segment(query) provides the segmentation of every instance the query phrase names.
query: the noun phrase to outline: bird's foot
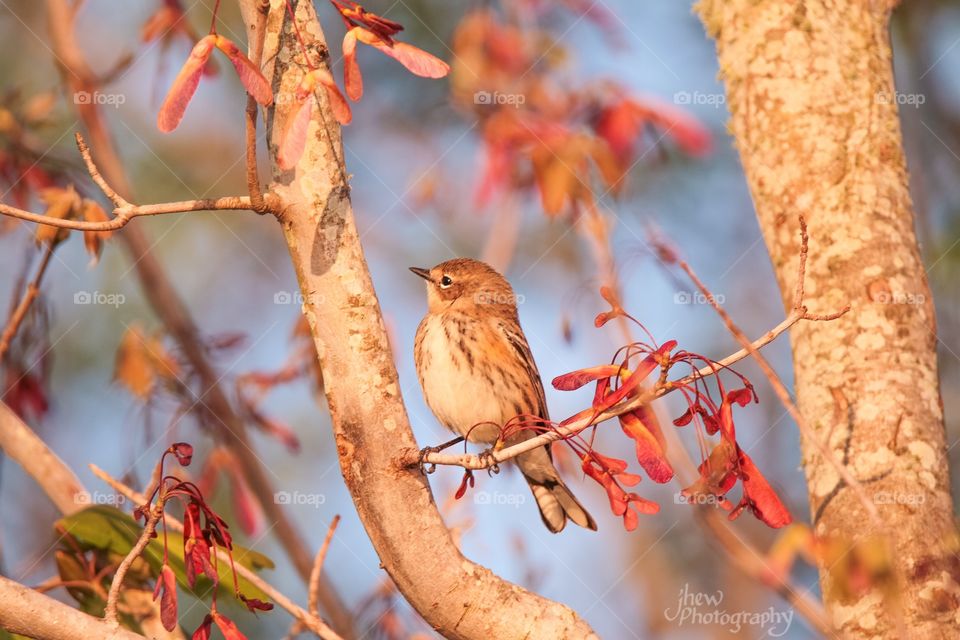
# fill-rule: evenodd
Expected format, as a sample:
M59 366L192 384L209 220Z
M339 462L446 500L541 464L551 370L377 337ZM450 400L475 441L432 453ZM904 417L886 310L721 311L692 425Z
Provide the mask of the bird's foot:
M436 446L428 446L421 449L419 453L418 462L419 469L423 475L432 474L436 469L436 464L426 462L427 455L431 453L437 453L458 443L463 442L464 438L462 436Z
M479 453L478 457L485 466L489 475L499 474L500 470L499 465L494 455L498 447L493 447Z
M432 474L436 469L436 464L426 462L426 458L428 454L441 451L441 448L437 446L428 446L421 449L419 453L418 462L419 469L422 475Z

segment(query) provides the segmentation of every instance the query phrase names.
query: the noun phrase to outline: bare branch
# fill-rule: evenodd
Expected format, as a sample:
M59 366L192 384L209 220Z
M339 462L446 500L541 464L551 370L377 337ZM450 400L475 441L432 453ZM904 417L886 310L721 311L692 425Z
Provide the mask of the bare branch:
M34 277L28 284L19 303L12 313L0 337L0 362L2 362L9 348L11 343L31 306L39 294L41 282L45 274L57 245L55 242L48 242L45 247L43 255Z
M725 358L716 365L705 366L696 372L676 381L669 381L663 384L659 383L649 390L629 400L616 405L592 419L586 417L566 425L511 446L482 455L472 454L455 455L429 451L423 458L423 463L457 466L473 470L484 469L506 461L526 452L562 439L571 437L588 428L615 417L635 410L673 391L678 387L693 383L696 379L710 376L750 355L750 351L744 348ZM804 318L800 312L794 312L778 325L752 343L752 348L758 349L770 343L796 323ZM420 463L420 452L407 452L400 464L405 467L417 467Z
M258 105L253 96L248 94L245 112L245 141L246 149L245 154L247 186L253 210L259 213L265 213L271 210L265 202L261 188L257 163L257 147L256 140ZM250 10L249 3L241 1L241 7L245 20L252 20L252 24L248 31L249 40L248 51L248 57L256 68L260 68L261 64L267 14L269 10L269 0L256 0L255 16L246 15Z
M110 640L145 640L142 636L122 627L114 627L102 619L91 616L52 598L4 577L0 577L0 628L18 634L38 640L74 640L78 638L100 638Z
M506 640L536 637L567 639L596 637L588 623L567 607L505 581L462 555L441 517L426 481L416 470L397 469L395 457L400 450L416 446L401 396L399 381L374 288L364 258L345 180L340 133L326 96L319 92L304 153L294 169L283 171L274 161L272 191L282 199L281 223L304 299L303 307L319 357L343 476L354 500L360 518L385 569L404 598L439 634L452 639L496 638ZM284 3L273 3L267 26L266 74L280 96L295 91L304 73L299 42L284 13ZM311 3L302 0L292 3L306 50L326 51L322 30ZM289 101L278 101L267 114L272 149L295 110Z
M315 559L309 582L308 601L308 609L311 615L318 616L318 603L320 579L325 559L335 531L340 521L340 515L335 515L329 527L324 541Z
M0 401L0 449L26 471L43 490L61 512L66 515L72 514L90 503L90 497L80 481L58 456L4 403Z
M725 309L717 302L712 293L685 261L678 259L678 265L687 275L709 302L729 331L744 348L755 360L781 402L796 423L800 431L834 469L842 480L854 490L866 512L878 527L883 526L874 500L869 497L863 485L839 459L803 417L782 380L766 359L750 341ZM849 311L849 305L837 313L824 316L809 316L804 305L804 276L807 253L807 237L805 220L800 216L801 237L800 266L794 301L794 313L802 313L805 319L835 319Z
M132 563L138 558L153 537L157 524L163 516L164 510L164 502L160 501L149 510L149 517L138 540L121 562L112 579L107 599L104 617L107 622L114 626L119 626L119 621L117 617L117 604L123 580ZM142 504L147 503L143 500Z
M90 150L81 135L77 132L76 140L91 177L115 206L113 212L114 216L111 220L93 222L89 221L57 218L27 211L8 205L0 203L0 214L23 220L67 229L87 231L110 231L122 228L134 218L140 217L208 210L254 210L254 205L248 196L198 199L145 205L136 205L128 203L103 179L90 154ZM274 210L272 206L276 204L275 198L269 196L269 202L261 202L260 207L265 210Z

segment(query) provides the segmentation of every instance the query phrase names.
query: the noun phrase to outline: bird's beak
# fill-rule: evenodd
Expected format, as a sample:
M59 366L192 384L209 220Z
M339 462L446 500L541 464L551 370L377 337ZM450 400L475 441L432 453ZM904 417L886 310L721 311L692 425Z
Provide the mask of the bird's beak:
M431 270L417 267L409 267L410 271L424 279L432 282L432 279L430 275L430 271Z

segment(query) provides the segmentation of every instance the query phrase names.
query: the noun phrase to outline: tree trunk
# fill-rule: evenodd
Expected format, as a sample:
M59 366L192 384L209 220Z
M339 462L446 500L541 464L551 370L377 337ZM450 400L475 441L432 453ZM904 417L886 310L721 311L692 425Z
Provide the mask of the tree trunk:
M916 240L893 81L888 24L891 2L752 0L704 0L697 6L708 31L716 40L733 132L764 236L786 305L792 304L799 242L798 213L808 218L811 240L805 292L812 313L828 313L850 304L853 309L837 321L799 323L791 332L797 401L803 415L838 458L846 462L877 505L882 523L872 522L865 507L808 440L801 444L815 534L850 542L885 535L891 540L893 572L900 598L885 598L879 585L864 592L849 593L834 566L821 566L820 578L826 606L837 631L845 638L894 638L904 629L912 638L960 638L956 590L960 569L953 547L954 532L942 410L938 382L934 307Z
M276 165L277 144L286 122L293 114L292 96L307 68L298 38L281 0L272 2L266 28L264 55L266 76L272 79L277 105L267 113L274 180L270 189L281 198L283 213L279 215L304 300L303 311L310 325L322 370L342 472L361 519L384 568L413 608L445 638L554 639L596 637L588 625L568 608L513 585L463 557L445 527L425 478L416 470L403 469L400 460L416 446L401 397L398 377L378 304L356 230L344 169L340 130L321 91L316 94L321 108L314 110L305 151L295 169L283 172ZM329 54L311 2L294 2L300 35L313 64L327 65Z

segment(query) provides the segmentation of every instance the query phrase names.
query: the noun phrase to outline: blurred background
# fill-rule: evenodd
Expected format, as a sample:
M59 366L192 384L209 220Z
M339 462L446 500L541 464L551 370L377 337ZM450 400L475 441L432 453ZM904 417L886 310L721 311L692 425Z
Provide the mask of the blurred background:
M424 405L413 366L412 339L426 307L423 283L406 270L458 256L483 257L502 265L522 301L519 314L544 379L609 360L625 339L614 324L595 330L592 318L606 307L597 290L610 274L581 218L566 210L548 216L535 186L521 177L484 200L477 190L490 176L491 108L514 108L475 101L475 90L496 90L503 78L473 64L468 18L487 4L402 0L367 2L366 8L405 25L400 38L452 63L452 76L440 81L418 78L368 47L359 51L366 92L343 136L357 222L391 338L412 426L421 446L449 439ZM560 108L587 112L624 95L659 106L637 138L622 186L597 189L596 210L609 227L609 248L625 306L660 342L676 338L682 348L718 359L737 349L713 311L660 264L648 241L653 229L692 264L749 335L760 335L783 319L783 309L736 153L725 130L727 115L713 47L688 2L560 2L530 2L496 12L536 65L511 82L548 77ZM598 534L571 527L556 537L544 530L522 477L507 470L497 476L478 475L476 488L459 501L452 500L462 474L443 467L429 478L436 498L468 557L509 579L572 606L605 638L816 637L785 602L739 573L677 498L679 485L642 482L637 491L663 507L629 534L610 512L604 492L568 463L568 482L599 522ZM31 425L78 474L100 503L117 499L86 467L92 462L140 487L168 443L184 439L196 445L195 474L216 449L210 434L170 398L157 397L146 406L113 378L120 337L133 325L150 332L163 330L144 300L130 261L115 239L107 243L99 264L91 267L78 233L56 251L18 359L19 373L32 372L50 407L26 416ZM87 0L78 14L77 38L94 71L107 72L127 53L133 58L102 91L118 98L102 107L139 203L244 194L243 90L222 57L218 75L204 79L177 132L164 136L154 126L158 105L191 46L187 37L143 43L140 31L160 3ZM228 390L247 374L282 370L301 347L293 337L300 313L296 281L276 221L247 211L166 216L135 221L152 238L153 247L210 343L228 343L210 352ZM893 18L895 69L917 224L938 313L942 388L950 443L957 440L960 226L960 3L923 0L903 4ZM335 513L343 516L325 564L337 589L356 612L363 637L402 637L431 631L382 586L385 577L343 485L324 402L309 376L269 390L257 409L300 441L296 454L275 434L253 430L254 445L289 513L315 550ZM0 71L5 109L21 114L34 96L51 96L52 107L34 133L41 164L71 176L90 197L99 197L84 176L71 137L80 124L54 64L42 3L6 0L0 8ZM35 585L56 573L52 560L54 507L16 465L4 459L0 473L2 573ZM771 481L797 520L810 521L796 429L753 365L738 368L756 384L761 402L738 411L740 442ZM300 602L305 590L264 521L243 513L245 495L228 472L207 476L218 504L232 521L247 518L240 542L272 557L278 565L267 577ZM13 300L36 255L32 225L6 223L0 243L0 301ZM780 613L779 623L732 625L687 619L682 594L720 595L722 611ZM234 618L249 637L283 637L290 619L281 611L255 616L237 611ZM558 420L588 406L592 391L558 392L546 385L551 415ZM598 430L597 449L629 460L634 445L611 423ZM740 535L766 550L777 534L748 515L733 524ZM335 61L345 28L332 5L317 3ZM243 45L242 26L234 3L223 3L219 31ZM204 34L214 2L203 0L186 5L190 25ZM790 376L789 344L781 337L766 353L787 380ZM4 202L13 203L18 180L4 149ZM817 596L816 572L801 564L793 572L795 583ZM661 400L660 415L672 419L684 411L679 398ZM182 617L188 630L198 624L206 608L198 604ZM518 45L505 36L504 73ZM699 454L691 431L681 433L694 457ZM695 118L696 126L674 119L678 109ZM700 125L710 132L711 144L695 139ZM529 108L546 99L523 93Z

